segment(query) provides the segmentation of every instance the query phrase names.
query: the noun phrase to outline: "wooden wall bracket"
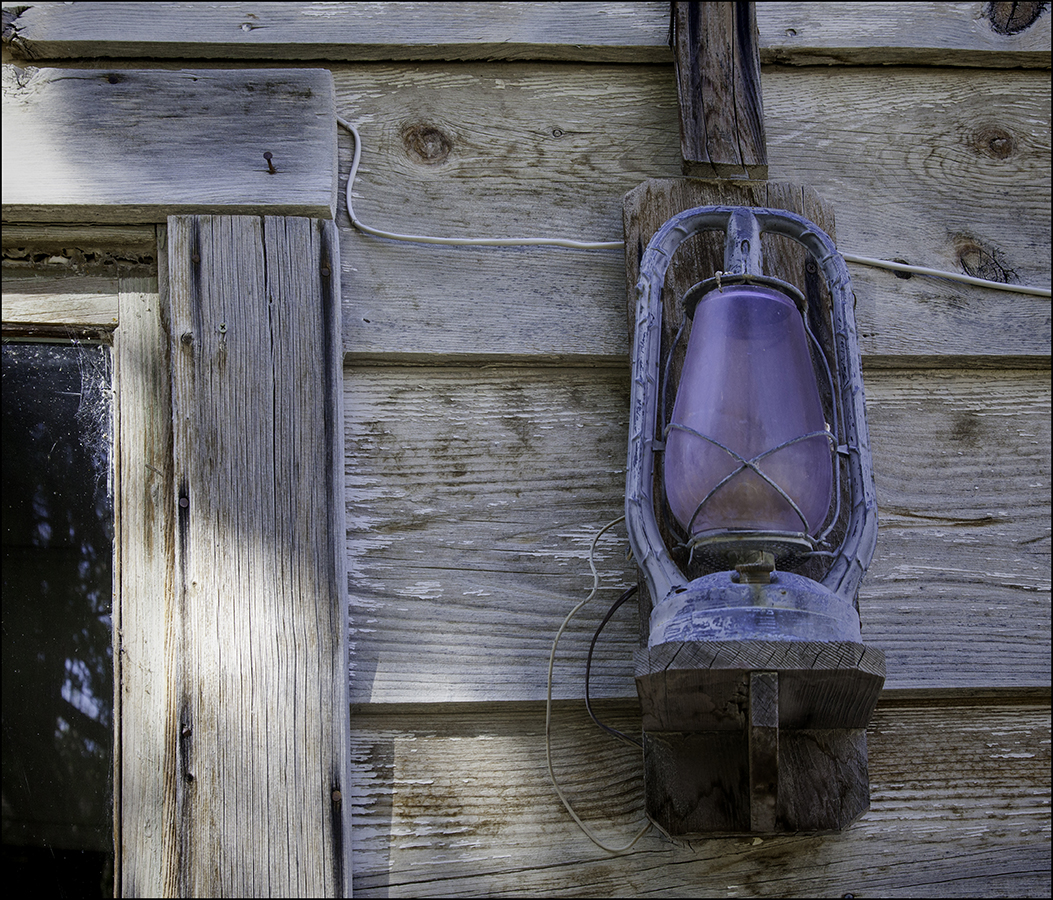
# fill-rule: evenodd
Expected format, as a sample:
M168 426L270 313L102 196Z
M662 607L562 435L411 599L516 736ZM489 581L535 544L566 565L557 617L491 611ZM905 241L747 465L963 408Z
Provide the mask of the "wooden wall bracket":
M669 643L635 652L635 668L644 726L645 798L647 814L671 835L711 832L813 832L842 830L869 808L866 728L885 679L884 655L877 649L849 642L742 641Z

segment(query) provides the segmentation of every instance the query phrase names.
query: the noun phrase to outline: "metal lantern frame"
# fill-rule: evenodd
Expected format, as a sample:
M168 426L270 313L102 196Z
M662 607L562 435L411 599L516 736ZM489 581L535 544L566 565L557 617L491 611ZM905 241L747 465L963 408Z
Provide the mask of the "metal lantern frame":
M885 680L884 653L862 644L857 593L876 544L877 512L851 283L846 264L829 236L809 220L785 210L714 205L687 210L667 221L652 237L641 259L635 322L625 520L633 552L653 603L646 645L634 650L634 668L642 715L645 804L649 818L670 834L821 832L845 828L869 807L866 728ZM831 498L827 520L810 531L838 546L817 551L812 537L763 531L747 532L745 559L736 548L724 555L738 571L716 571L690 579L675 562L656 518L655 458L665 448L664 384L661 376L663 287L673 256L685 241L706 230L725 232L724 270L687 291L686 300L742 284L771 286L800 301L800 290L762 273L761 234L780 235L805 248L826 282L831 302L818 307L822 320L809 336L813 370L823 367L831 423L833 477L842 483ZM802 553L763 546L789 537L806 546ZM742 469L761 466L764 454L749 460L725 447ZM808 555L823 562L804 565L817 579L789 570ZM788 562L786 569L772 570L781 553Z
M814 223L792 212L776 209L717 206L690 209L668 220L652 237L641 260L634 340L625 510L630 543L656 610L671 597L709 588L705 578L690 580L672 558L662 536L655 513L654 487L655 453L664 449L665 425L658 414L664 406L665 378L660 372L663 292L666 273L679 246L701 232L721 231L726 234L724 270L687 292L684 302L690 305L710 290L746 283L772 286L800 298L797 288L761 274L761 234L781 235L806 248L823 276L831 296L829 329L832 347L817 349L824 359L829 351L833 363L830 373L833 445L847 466L847 519L839 546L821 554L830 558L829 569L816 582L842 600L858 615L856 599L860 583L873 555L877 532L877 510L851 283L845 260L837 251L832 239ZM835 462L835 495L833 521L840 519L841 481ZM753 467L757 461L739 458L742 467ZM829 522L823 536L829 533L834 522Z

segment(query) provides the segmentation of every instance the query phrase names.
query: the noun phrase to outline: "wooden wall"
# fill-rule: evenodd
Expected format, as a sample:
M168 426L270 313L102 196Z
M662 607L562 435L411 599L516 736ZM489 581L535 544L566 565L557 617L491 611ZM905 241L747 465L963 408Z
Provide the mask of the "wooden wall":
M621 858L596 849L566 816L545 775L543 704L548 650L562 618L591 586L586 552L596 530L622 512L628 390L623 259L617 251L441 249L384 242L344 231L347 471L351 584L353 735L357 766L356 890L371 896L517 895L874 895L1042 893L1049 890L1049 301L853 266L880 503L880 544L861 597L864 637L888 656L888 687L870 731L872 810L843 835L674 842L649 834ZM619 237L622 194L646 178L680 175L676 93L671 64L559 61L397 62L333 66L339 111L358 125L367 146L353 200L361 220L392 231L450 235L556 234L598 239ZM838 242L847 251L1032 284L1049 285L1049 69L937 66L935 55L890 67L872 48L861 64L764 65L763 90L772 179L808 183L836 206ZM584 652L601 615L634 575L622 530L599 542L602 592L565 636L556 668L556 770L586 820L612 845L631 838L642 819L641 759L590 725L581 704ZM627 728L640 727L630 662L637 616L623 609L600 643L592 691ZM341 136L341 171L350 163L351 143ZM801 10L802 23L837 17ZM757 8L764 42L767 3ZM886 25L905 13L885 7Z
M354 797L354 889L361 896L634 895L1048 895L1050 888L1050 301L853 266L881 520L878 549L860 598L864 638L888 654L888 683L870 731L871 811L842 835L672 841L651 833L622 857L598 851L566 816L545 774L544 703L548 651L561 619L592 585L586 557L595 531L622 512L628 399L624 266L621 251L435 248L367 238L351 229L341 199L337 216L341 239ZM337 113L358 125L366 146L353 200L360 219L387 230L450 235L548 235L620 240L622 195L647 178L680 175L676 90L667 38L668 4L214 4L207 16L170 3L149 10L149 25L105 11L109 4L41 5L18 17L11 46L51 67L324 66L334 74ZM1050 284L1050 11L1041 4L862 4L758 3L770 178L809 184L835 206L841 250L1037 286ZM623 530L613 529L597 546L603 589L565 635L556 668L555 769L584 817L612 844L632 836L642 819L642 762L588 723L581 703L584 653L600 615L635 575ZM612 723L640 727L631 667L637 617L626 607L605 631L594 666L593 694ZM346 177L354 143L340 131L339 170ZM1040 7L1034 24L1009 19L1006 8Z

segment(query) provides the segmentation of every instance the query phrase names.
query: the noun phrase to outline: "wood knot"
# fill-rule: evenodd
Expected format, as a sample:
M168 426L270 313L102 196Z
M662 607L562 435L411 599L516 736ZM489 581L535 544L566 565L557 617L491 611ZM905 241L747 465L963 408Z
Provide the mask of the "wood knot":
M989 2L986 7L984 14L991 24L992 30L999 34L1010 35L1017 34L1026 30L1032 26L1049 6L1049 2Z
M956 256L964 272L970 276L1003 283L1014 283L1016 279L1016 272L1003 264L997 258L997 251L986 247L971 238L959 237L956 243Z
M893 275L898 278L905 280L910 280L913 276L913 272L893 271ZM891 261L904 265L909 265L909 262L905 259L896 257Z
M401 132L403 144L409 156L419 163L427 165L437 165L446 161L453 147L453 141L436 126L421 124L405 126Z
M1016 148L1016 142L1012 134L1000 126L994 125L983 125L971 134L968 141L969 146L978 154L997 160L1004 160L1013 154Z

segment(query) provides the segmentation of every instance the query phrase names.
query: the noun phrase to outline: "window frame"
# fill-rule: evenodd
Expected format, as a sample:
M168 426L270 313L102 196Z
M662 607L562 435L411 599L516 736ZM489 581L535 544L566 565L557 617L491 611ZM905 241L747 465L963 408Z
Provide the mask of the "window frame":
M329 580L302 610L296 597L281 612L310 629L329 603L330 619L342 623L337 636L296 649L296 664L323 676L308 689L321 695L332 738L296 772L281 772L290 798L300 790L300 779L323 774L327 824L306 838L307 855L325 854L325 871L319 874L317 860L298 858L294 840L276 842L269 826L294 834L314 828L304 804L254 823L275 862L270 871L254 872L254 892L282 891L279 870L294 872L305 895L351 895L350 806L340 794L350 788L346 574L344 557L339 262L335 223L336 153L335 95L329 70L19 70L11 80L5 63L4 117L36 124L12 161L5 145L5 172L18 168L23 179L17 192L4 187L4 245L27 240L37 246L101 247L116 258L129 258L150 246L157 264L153 277L131 269L115 276L116 297L91 294L88 303L3 304L3 335L60 333L65 330L105 337L112 342L114 382L114 793L115 893L153 895L230 892L239 885L238 854L254 848L230 847L199 824L225 796L255 795L255 808L270 812L273 793L249 764L205 797L201 779L192 787L187 764L191 728L185 717L188 694L207 694L209 685L193 683L193 673L168 671L194 641L190 619L177 613L187 602L187 585L181 584L188 540L178 527L181 493L177 465L195 466L199 449L182 418L173 416L173 398L195 398L177 383L186 333L173 331L173 311L183 299L196 302L198 251L185 241L170 255L168 233L240 227L249 215L278 235L314 229L313 258L297 258L291 243L284 260L245 259L246 243L210 243L211 275L220 293L231 288L224 273L243 273L257 263L272 295L285 282L325 306L327 345L303 365L328 383L320 396L332 468L325 476L328 510L320 529L327 535ZM237 149L220 141L204 148L187 128L173 128L167 103L185 102L193 81L208 92L196 116L268 147L285 178L271 180L260 151L259 171L240 181L230 162ZM143 147L75 148L71 135L94 137L77 115L118 116L127 113L127 89L158 89L151 106L128 115L130 128L146 136ZM33 159L58 154L82 155L63 171L62 191L35 172ZM233 861L227 874L215 872L217 839ZM47 88L27 97L18 92L29 79ZM166 170L157 168L157 143L167 146ZM277 699L271 706L276 732L284 708ZM188 816L191 795L201 798L196 816ZM226 323L203 321L200 328L217 329ZM130 177L115 182L114 169ZM219 175L194 180L201 171Z
M113 513L114 521L111 616L114 677L112 724L114 859L115 886L120 884L120 849L123 844L121 740L126 686L122 677L125 577L150 582L165 568L164 554L134 552L151 543L134 540L130 534L143 534L146 524L133 498L143 479L128 463L132 457L161 463L161 478L169 445L163 425L170 422L170 398L164 389L146 394L129 383L134 380L132 359L142 357L143 345L158 347L164 341L157 272L158 227L100 228L69 226L20 226L4 228L3 340L25 339L62 342L84 338L107 344L111 352ZM10 248L28 257L25 269L7 265ZM161 432L128 427L151 419L163 428ZM157 497L166 493L162 484ZM129 551L138 558L127 559Z

